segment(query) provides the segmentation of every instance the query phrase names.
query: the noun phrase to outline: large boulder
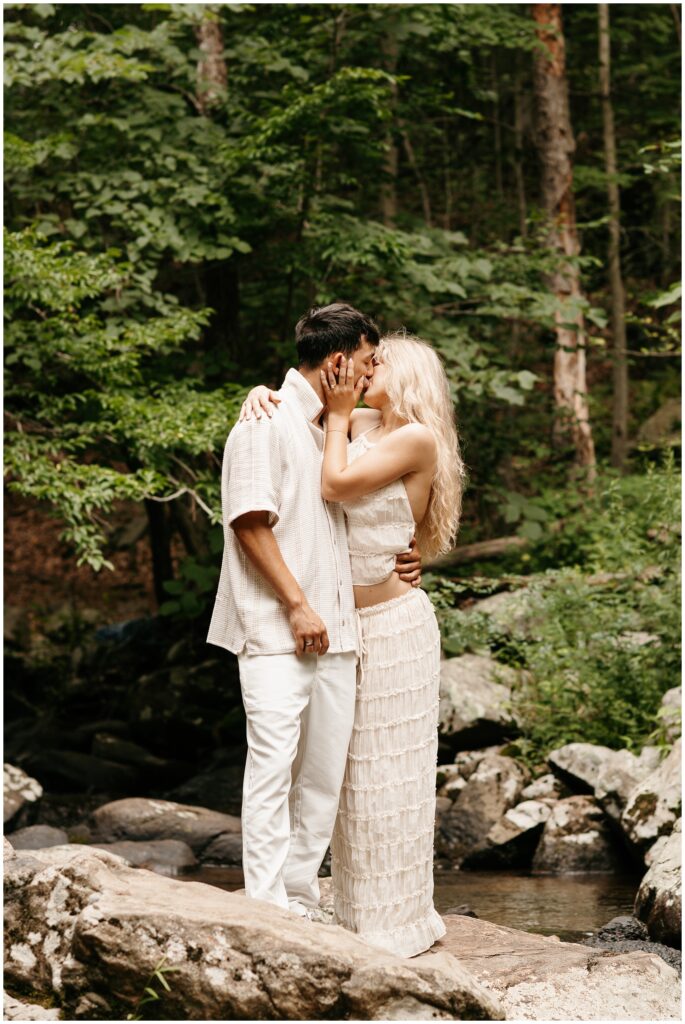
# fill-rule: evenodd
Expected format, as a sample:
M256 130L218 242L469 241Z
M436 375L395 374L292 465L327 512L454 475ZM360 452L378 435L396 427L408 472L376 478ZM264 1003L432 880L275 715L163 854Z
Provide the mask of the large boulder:
M482 845L494 824L501 819L507 810L517 804L522 787L530 780L527 772L514 758L491 752L482 758L459 793L449 812L441 817L440 827L436 837L438 853L452 863L458 865L468 853Z
M20 767L5 763L3 772L4 780L4 823L17 819L20 813L27 805L32 806L43 795L43 789L39 782L29 776Z
M441 662L439 728L441 733L449 739L450 746L454 749L481 747L501 741L505 737L518 734L518 730L508 706L511 696L511 687L517 679L517 671L490 658L474 654L465 654Z
M678 739L660 765L637 785L630 793L620 819L621 826L631 845L643 855L659 836L670 834L676 821L680 817L682 804L681 779L681 739Z
M651 849L651 862L648 870L642 879L635 901L634 913L640 920L644 921L653 940L674 947L680 947L681 940L682 895L681 818L677 820L670 835L659 838Z
M177 881L134 869L103 851L70 846L23 857L16 855L7 863L5 944L6 958L5 978L10 984L30 987L38 993L56 993L71 1019L122 1019L135 1010L146 986L155 985L160 998L155 1003L155 1014L171 1020L350 1019L385 1020L444 1019L504 1019L497 1000L450 956L437 964L403 960L371 947L340 927L313 923L278 907L198 883ZM169 990L150 980L161 962L169 970Z
M176 839L185 842L201 860L205 849L220 835L241 833L241 824L239 818L203 808L150 798L128 798L103 805L92 813L93 842L110 843L121 840L143 840Z
M587 793L594 792L595 785L599 774L616 752L610 748L596 744L581 742L572 742L550 752L547 757L548 762L555 774L576 792Z
M461 868L478 868L529 867L544 826L551 813L551 808L548 802L532 800L524 800L506 812L500 820L493 825L485 839L484 844L466 856L461 864Z
M594 786L594 793L603 809L614 821L619 822L630 795L634 788L658 766L661 755L657 747L644 747L638 757L626 749L614 751L597 773Z
M501 1000L508 1020L681 1020L680 986L677 972L657 955L645 952L615 953L522 931L466 916L446 916L447 935L428 952L415 959L419 962L439 961L446 951L458 957L459 963Z
M576 795L556 802L552 807L533 857L532 870L536 873L565 873L598 871L607 872L616 870L622 865L600 805L592 796Z

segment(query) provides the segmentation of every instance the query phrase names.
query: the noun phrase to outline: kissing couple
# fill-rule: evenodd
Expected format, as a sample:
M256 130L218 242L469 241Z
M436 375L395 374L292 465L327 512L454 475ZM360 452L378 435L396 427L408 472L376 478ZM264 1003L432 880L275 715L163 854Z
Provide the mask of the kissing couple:
M430 559L452 547L459 523L464 475L449 386L441 361L431 345L402 331L381 337L374 321L348 304L336 303L308 311L295 326L299 367L289 369L279 391L253 388L227 440L222 465L223 562L207 641L236 653L247 723L247 751L242 804L243 858L246 894L315 920L320 920L318 871L330 844L335 922L373 945L407 958L427 950L446 930L433 904L433 852L441 637L432 603L420 586L420 554Z

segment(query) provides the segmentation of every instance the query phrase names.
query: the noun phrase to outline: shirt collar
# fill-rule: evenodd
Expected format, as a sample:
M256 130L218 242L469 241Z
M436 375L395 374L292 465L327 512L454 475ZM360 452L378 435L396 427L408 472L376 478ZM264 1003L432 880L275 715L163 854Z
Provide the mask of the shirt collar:
M291 391L297 400L307 420L311 422L318 419L324 408L324 404L304 376L296 368L290 368L285 377L281 390Z

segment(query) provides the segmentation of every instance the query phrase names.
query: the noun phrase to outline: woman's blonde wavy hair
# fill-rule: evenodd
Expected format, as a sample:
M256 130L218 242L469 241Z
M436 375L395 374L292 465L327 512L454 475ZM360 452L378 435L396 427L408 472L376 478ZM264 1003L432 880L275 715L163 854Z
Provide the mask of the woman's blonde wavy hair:
M463 488L466 480L466 469L461 457L452 399L446 374L439 356L429 344L403 329L383 336L376 350L377 357L386 367L385 388L393 410L400 418L425 425L434 434L437 444L437 461L426 514L417 528L417 540L423 557L429 560L449 551L455 543L461 517Z

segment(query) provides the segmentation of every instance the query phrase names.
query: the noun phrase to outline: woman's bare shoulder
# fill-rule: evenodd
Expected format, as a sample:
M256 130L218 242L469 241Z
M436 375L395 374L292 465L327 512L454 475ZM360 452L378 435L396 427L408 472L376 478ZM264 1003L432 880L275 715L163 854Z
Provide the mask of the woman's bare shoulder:
M399 427L386 436L381 443L385 442L388 446L406 448L411 447L416 453L424 459L433 459L437 452L437 443L434 433L426 426L416 422L412 422Z
M381 421L381 415L378 410L367 408L358 408L353 410L350 416L350 432L352 440L359 434L370 429Z

